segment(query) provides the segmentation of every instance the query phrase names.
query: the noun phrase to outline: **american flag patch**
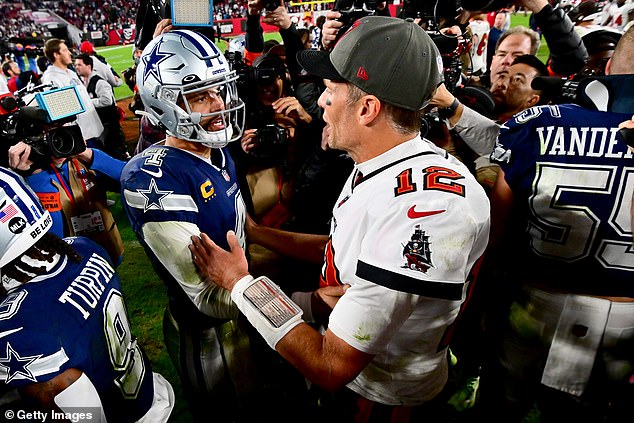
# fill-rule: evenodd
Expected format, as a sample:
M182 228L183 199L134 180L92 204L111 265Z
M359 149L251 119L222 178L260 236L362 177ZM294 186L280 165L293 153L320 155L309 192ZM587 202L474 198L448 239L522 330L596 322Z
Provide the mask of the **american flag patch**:
M9 204L6 208L1 211L0 212L0 222L5 223L14 216L18 213L18 212L14 205L13 204Z

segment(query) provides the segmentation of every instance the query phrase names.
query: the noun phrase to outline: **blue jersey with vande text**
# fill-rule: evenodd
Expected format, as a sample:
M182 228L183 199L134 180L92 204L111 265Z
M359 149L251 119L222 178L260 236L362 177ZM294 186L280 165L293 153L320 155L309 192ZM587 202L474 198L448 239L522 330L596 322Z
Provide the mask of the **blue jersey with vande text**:
M108 421L119 422L133 422L141 418L151 407L154 394L152 371L149 363L131 332L119 280L104 249L88 238L66 238L82 257L78 264L64 257L47 275L37 277L6 295L0 304L0 380L10 387L17 388L35 383L47 381L71 368L80 370L88 377L98 392Z
M522 226L515 229L523 235L516 238L518 249L514 256L520 265L517 269L527 282L542 283L554 289L593 295L634 297L634 247L632 243L631 206L634 187L634 159L618 132L618 125L632 116L621 114L587 110L575 105L553 105L530 108L516 115L502 126L492 158L500 164L508 184L513 192L515 203L520 205L513 215Z

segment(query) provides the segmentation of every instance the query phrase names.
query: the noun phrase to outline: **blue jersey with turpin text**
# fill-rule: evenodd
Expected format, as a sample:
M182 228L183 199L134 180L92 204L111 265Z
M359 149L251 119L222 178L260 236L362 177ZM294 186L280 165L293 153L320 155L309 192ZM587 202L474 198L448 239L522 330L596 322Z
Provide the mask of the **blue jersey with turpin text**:
M575 105L552 105L530 108L516 115L502 126L492 158L501 165L506 181L512 190L515 204L519 204L513 215L522 226L515 229L523 234L516 239L519 247L515 258L521 266L519 274L530 282L543 284L555 289L592 295L619 296L634 297L634 248L632 241L631 208L634 185L634 159L618 132L618 124L629 119L631 115L587 110Z
M104 249L88 238L65 238L83 258L79 264L64 258L47 275L38 277L7 294L0 304L0 378L8 387L17 388L35 383L47 381L71 368L80 370L88 377L98 392L108 421L117 422L133 422L141 418L151 407L154 394L152 371L149 362L131 332L120 282Z

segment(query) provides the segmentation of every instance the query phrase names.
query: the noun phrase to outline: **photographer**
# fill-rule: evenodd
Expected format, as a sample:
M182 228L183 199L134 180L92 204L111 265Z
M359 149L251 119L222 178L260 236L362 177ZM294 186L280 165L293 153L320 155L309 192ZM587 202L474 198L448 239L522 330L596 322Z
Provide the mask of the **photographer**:
M81 78L86 88L104 128L101 137L104 152L115 158L123 161L128 160L130 156L127 150L125 139L120 122L121 117L114 94L112 87L100 76L93 69L93 65L97 59L93 60L93 58L87 54L80 54L75 60L75 69L77 73Z
M117 191L119 178L125 163L115 159L97 149L86 148L83 152L73 157L42 157L34 152L31 146L23 142L19 142L9 148L9 167L26 174L26 181L37 194L46 210L50 213L53 221L52 232L60 237L77 236L86 236L101 245L108 252L113 263L117 266L121 261L124 246L115 221L107 205L106 190Z
M98 139L102 133L104 128L96 112L89 95L85 87L78 76L73 70L69 69L73 62L72 55L66 44L63 40L52 38L45 43L44 52L50 63L51 63L43 74L41 80L43 84L49 84L55 88L71 86L76 86L86 110L77 116L77 123L81 129L82 135L88 146L91 146L93 142L99 143Z
M257 58L250 70L252 84L251 95L247 100L247 126L241 142L244 153L241 160L247 165L247 179L253 193L253 217L268 226L290 225L298 230L321 233L327 231L330 207L335 200L336 190L331 184L338 173L349 171L343 163L339 172L335 169L319 183L323 196L313 197L309 191L316 188L316 179L312 185L306 178L315 176L308 175L305 166L321 145L322 121L316 120L305 110L294 95L284 62L278 56L268 53ZM321 201L329 204L324 211L314 201ZM296 189L297 184L302 186L308 191ZM297 201L296 195L302 196L305 201Z

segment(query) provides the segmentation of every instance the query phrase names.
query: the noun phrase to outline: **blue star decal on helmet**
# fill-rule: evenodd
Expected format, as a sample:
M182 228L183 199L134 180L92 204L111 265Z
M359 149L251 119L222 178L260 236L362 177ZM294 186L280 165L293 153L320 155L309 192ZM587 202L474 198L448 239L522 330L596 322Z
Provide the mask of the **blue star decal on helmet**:
M145 212L152 209L155 210L164 210L162 200L174 191L162 191L158 189L156 182L153 177L150 182L149 188L146 190L137 189L137 192L143 196L145 200L144 211Z
M161 40L157 43L156 43L149 54L142 57L145 67L143 78L144 83L151 74L161 84L163 84L162 78L160 72L159 66L158 65L162 62L175 55L175 54L168 52L163 52L159 51L163 41Z
M5 383L8 383L17 376L21 376L21 379L27 379L37 383L37 380L29 368L31 364L41 357L41 355L27 356L20 356L9 343L7 343L6 350L6 357L0 357L0 367L6 370L7 373Z

